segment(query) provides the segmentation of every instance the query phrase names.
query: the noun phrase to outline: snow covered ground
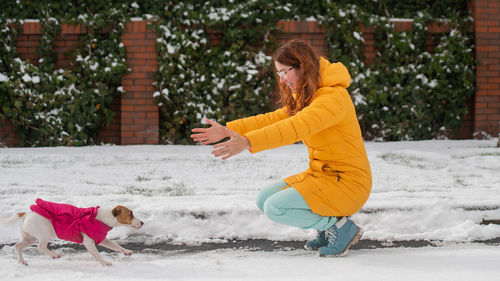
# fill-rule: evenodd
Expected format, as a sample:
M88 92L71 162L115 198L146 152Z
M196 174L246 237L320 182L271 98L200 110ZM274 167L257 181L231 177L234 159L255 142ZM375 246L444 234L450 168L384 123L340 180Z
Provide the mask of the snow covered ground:
M26 249L24 257L31 266L25 267L17 264L12 243L17 243L19 223L0 229L0 274L2 280L58 280L67 279L124 280L318 280L423 280L500 280L500 252L498 245L472 243L500 237L500 225L483 223L500 219L500 148L496 147L497 139L483 140L365 143L373 172L373 187L371 196L364 208L351 218L366 230L363 238L382 241L423 240L438 241L443 247L363 249L350 251L348 256L338 259L324 259L304 250L266 252L247 249L228 249L198 252L166 251L161 253L140 251L129 257L112 253L102 254L115 265L109 268L100 267L87 253L63 247L55 251L63 252L63 258L54 261L37 253L35 248ZM117 227L107 236L119 243L183 243L194 244L208 242L224 243L236 239L265 239L283 241L308 240L315 232L276 224L267 219L255 206L255 196L260 188L306 168L308 163L306 147L297 144L253 155L245 153L225 161L211 157L209 146L112 146L37 148L0 148L0 216L7 217L15 212L26 211L37 197L51 201L72 204L82 207L124 205L134 210L135 215L146 223L140 231Z

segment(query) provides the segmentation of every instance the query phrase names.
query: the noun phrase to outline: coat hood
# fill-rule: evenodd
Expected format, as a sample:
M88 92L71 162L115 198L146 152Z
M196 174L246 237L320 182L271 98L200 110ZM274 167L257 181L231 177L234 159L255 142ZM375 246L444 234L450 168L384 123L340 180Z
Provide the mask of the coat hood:
M340 86L344 88L348 88L350 84L351 80L350 74L345 66L341 62L335 63L330 63L326 58L320 57L320 63L319 78L318 88Z

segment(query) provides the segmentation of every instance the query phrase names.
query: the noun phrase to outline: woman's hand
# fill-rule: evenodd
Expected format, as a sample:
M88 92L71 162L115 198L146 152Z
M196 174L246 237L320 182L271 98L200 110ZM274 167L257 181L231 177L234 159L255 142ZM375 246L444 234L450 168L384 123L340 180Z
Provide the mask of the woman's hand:
M207 118L205 118L206 122L212 126L205 128L195 128L191 130L196 134L192 134L191 137L194 141L199 142L203 145L215 143L229 136L228 133L228 128L219 124L218 123Z
M229 131L229 134L231 139L225 142L214 145L212 153L215 157L221 157L222 160L225 160L233 156L238 154L246 149L250 149L251 147L249 140L246 137L242 136L235 132L227 128L225 129Z

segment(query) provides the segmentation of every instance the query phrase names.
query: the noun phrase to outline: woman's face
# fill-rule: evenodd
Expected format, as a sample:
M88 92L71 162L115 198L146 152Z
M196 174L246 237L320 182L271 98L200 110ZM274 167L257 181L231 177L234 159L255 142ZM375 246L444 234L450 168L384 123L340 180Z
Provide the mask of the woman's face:
M295 89L295 84L298 80L298 71L299 70L294 67L287 65L282 64L277 61L275 61L275 67L280 79L280 83L285 83L293 92Z

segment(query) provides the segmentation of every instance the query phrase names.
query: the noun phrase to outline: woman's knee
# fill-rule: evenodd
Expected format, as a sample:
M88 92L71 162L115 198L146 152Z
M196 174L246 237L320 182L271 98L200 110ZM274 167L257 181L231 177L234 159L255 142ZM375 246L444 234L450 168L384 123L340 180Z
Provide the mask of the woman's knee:
M283 188L287 186L286 182L280 181L265 187L266 188L261 189L257 195L256 202L257 206L260 210L264 211L264 206L267 199L273 195L278 192Z
M274 221L278 221L274 218L276 218L283 215L285 211L278 205L280 204L276 204L276 200L272 200L272 197L270 200L266 200L263 206L263 210L266 216L270 219Z
M267 216L275 221L273 218L282 216L289 211L297 209L301 210L309 208L307 204L303 198L297 190L292 187L289 188L276 193L271 196L264 202L263 206L263 210L266 215Z

